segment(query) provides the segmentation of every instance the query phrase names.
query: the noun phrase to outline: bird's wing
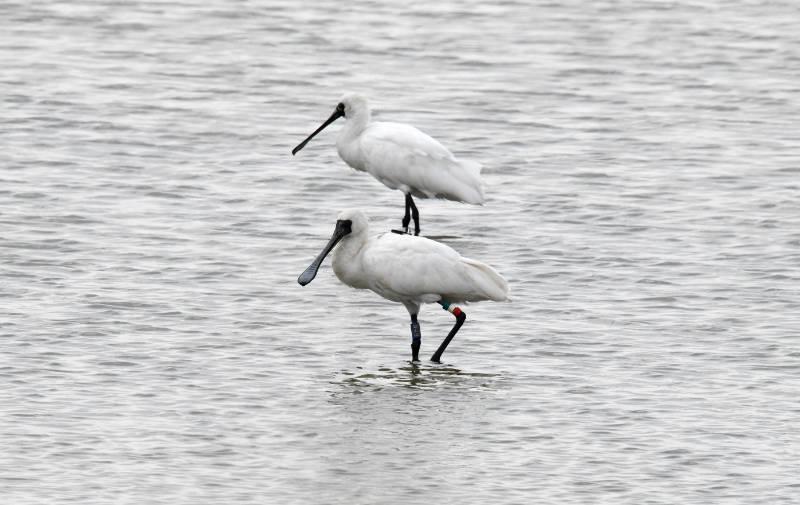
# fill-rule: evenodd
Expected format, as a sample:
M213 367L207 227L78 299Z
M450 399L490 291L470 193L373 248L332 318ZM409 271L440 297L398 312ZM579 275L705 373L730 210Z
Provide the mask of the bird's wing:
M373 283L371 289L382 296L389 295L390 299L414 299L425 298L430 301L435 301L441 297L452 302L492 299L505 299L501 294L508 286L491 289L489 284L497 284L498 280L489 278L497 276L502 284L506 282L490 267L475 261L463 258L455 251L446 245L421 237L386 233L376 238L364 254L363 265Z
M402 298L415 298L427 294L438 293L446 279L442 274L453 268L447 265L457 264L460 257L455 251L446 246L424 238L390 233L386 233L377 237L365 251L363 258L363 266L369 273L368 277L374 281L372 289L382 295L390 294Z
M398 123L374 122L369 125L361 135L360 146L364 156L366 170L386 185L418 196L434 198L443 198L477 204L483 203L483 187L480 177L481 166L477 163L459 160L446 148L436 140L412 126Z

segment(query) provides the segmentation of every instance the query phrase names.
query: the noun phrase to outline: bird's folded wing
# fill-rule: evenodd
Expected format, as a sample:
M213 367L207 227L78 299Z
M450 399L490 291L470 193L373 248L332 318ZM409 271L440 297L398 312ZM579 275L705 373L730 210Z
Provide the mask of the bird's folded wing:
M376 292L389 291L393 296L415 298L433 294L439 295L450 301L472 301L501 298L503 291L508 287L497 286L492 274L499 277L491 268L478 262L463 258L455 251L446 245L420 237L413 237L388 233L378 238L374 244L364 254L364 268L370 273L369 278L374 280L373 288Z
M480 178L480 164L456 159L452 153L436 140L410 125L395 123L374 122L370 124L361 136L360 145L365 161L365 168L379 180L392 187L406 190L418 195L434 198L443 198L477 204L483 203L483 188Z

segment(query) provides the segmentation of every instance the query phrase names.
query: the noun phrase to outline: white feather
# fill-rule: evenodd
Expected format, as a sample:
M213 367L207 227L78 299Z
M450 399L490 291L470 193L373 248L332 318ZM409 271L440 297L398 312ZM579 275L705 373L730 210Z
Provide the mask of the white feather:
M455 250L441 243L422 237L386 233L370 237L366 216L360 211L343 211L338 219L351 221L352 232L343 238L334 251L333 262L334 272L342 282L355 288L368 289L389 300L404 303L407 307L444 300L453 303L489 300L503 301L508 299L509 289L507 282L491 267L481 262L460 256Z
M371 122L371 115L366 99L357 95L348 95L341 99L345 107L346 122L337 139L337 149L341 158L354 169L368 172L389 188L396 189L420 198L439 198L479 205L484 203L484 187L480 178L481 166L475 162L459 160L446 148L436 140L411 125L388 122Z

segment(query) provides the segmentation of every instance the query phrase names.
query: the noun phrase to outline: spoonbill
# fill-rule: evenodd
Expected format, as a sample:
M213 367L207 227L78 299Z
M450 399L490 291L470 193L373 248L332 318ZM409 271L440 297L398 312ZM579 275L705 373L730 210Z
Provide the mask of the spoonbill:
M425 198L439 198L482 206L484 199L484 188L480 177L481 165L475 162L459 160L446 148L436 140L414 127L406 124L387 122L372 122L370 108L366 98L357 94L345 94L329 118L316 130L292 150L293 155L300 151L314 136L340 117L346 118L346 124L337 137L336 143L338 154L348 165L356 170L367 172L389 188L402 191L405 195L405 212L402 222L403 230L396 233L409 233L409 225L412 215L414 222L414 234L419 236L420 228L419 212L412 197Z
M421 331L417 316L423 303L438 303L456 317L455 324L430 360L438 363L446 348L466 319L466 314L455 304L482 300L507 301L509 290L506 280L491 267L478 261L462 257L452 248L430 239L404 234L384 233L374 236L370 236L367 216L361 210L345 210L339 213L332 237L317 257L298 278L298 283L305 286L314 279L323 260L336 247L332 262L334 273L345 284L358 289L368 289L388 300L403 303L410 314L412 361L418 361L421 342Z

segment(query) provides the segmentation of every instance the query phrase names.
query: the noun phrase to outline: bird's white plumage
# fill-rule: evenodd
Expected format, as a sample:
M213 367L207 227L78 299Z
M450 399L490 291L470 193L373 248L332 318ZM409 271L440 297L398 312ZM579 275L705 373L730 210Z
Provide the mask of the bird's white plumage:
M343 238L334 251L333 260L333 270L341 281L355 288L368 289L389 300L403 303L414 314L421 304L443 300L453 303L488 300L501 301L508 299L508 284L493 268L481 262L462 257L452 248L427 238L389 233L370 236L367 218L362 211L353 210L340 212L339 219L352 221L352 232Z
M345 106L345 116L346 122L337 139L337 149L341 158L354 169L368 172L387 187L405 192L421 198L440 198L474 204L484 204L484 188L480 177L481 165L474 162L459 160L446 148L436 140L414 127L406 124L387 122L371 122L371 114L366 99L358 95L346 95L341 101Z

